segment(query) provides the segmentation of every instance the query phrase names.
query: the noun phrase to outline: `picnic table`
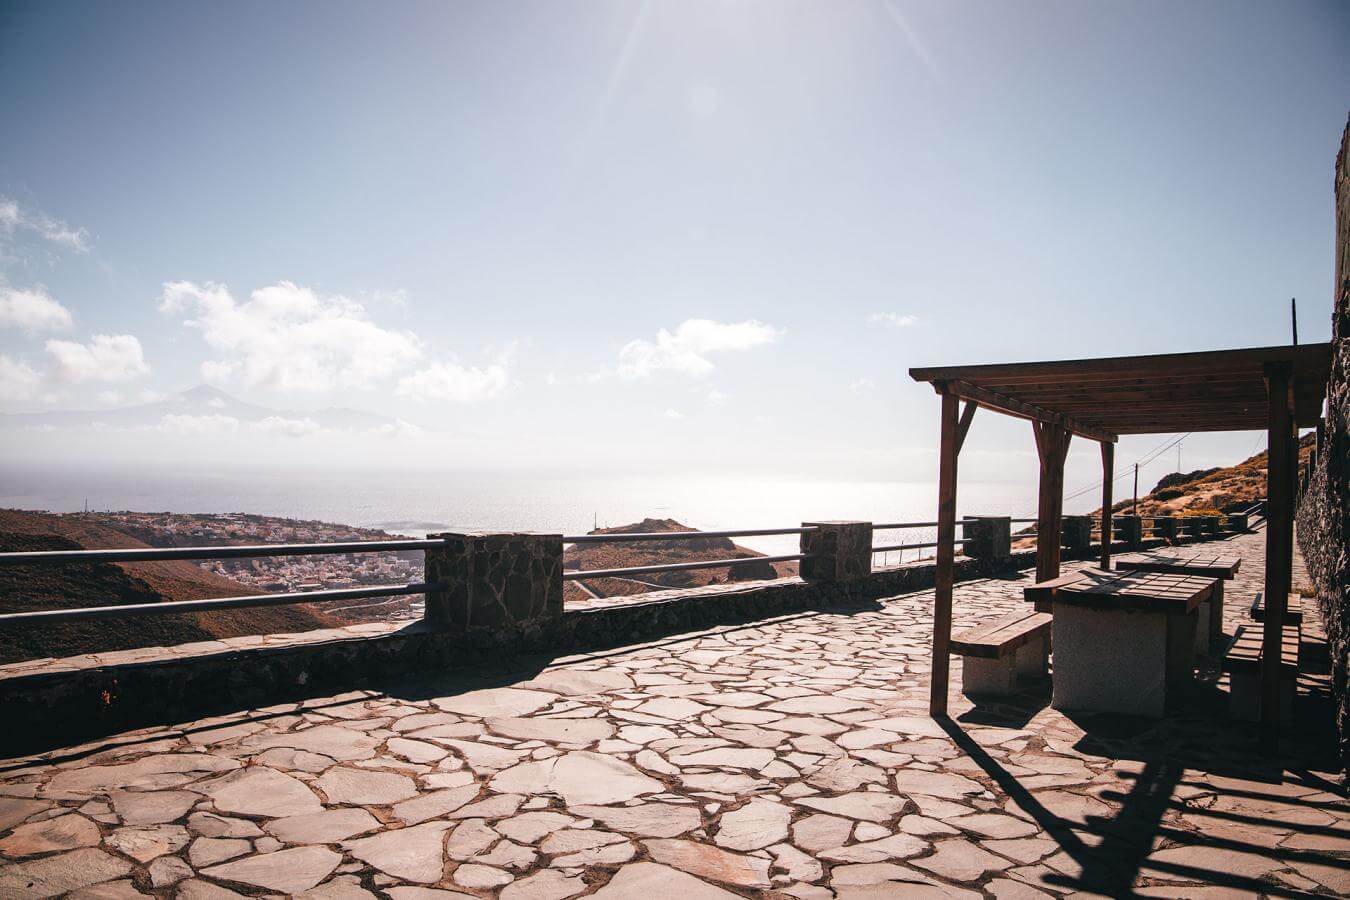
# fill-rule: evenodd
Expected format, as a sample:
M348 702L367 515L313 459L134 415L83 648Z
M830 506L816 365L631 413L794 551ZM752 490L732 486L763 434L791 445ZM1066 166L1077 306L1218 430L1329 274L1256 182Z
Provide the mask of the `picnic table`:
M1184 689L1193 679L1195 632L1200 604L1211 598L1219 579L1187 574L1108 570L1087 568L1028 587L1024 592L1027 600L1050 605L1053 614L1052 639L1054 658L1052 706L1061 709L1161 717L1169 690Z
M1224 589L1223 580L1233 580L1241 565L1241 556L1202 550L1181 550L1172 552L1152 551L1119 555L1113 558L1115 569L1193 575L1221 579L1211 597L1200 606L1198 617L1201 627L1197 628L1196 651L1203 653L1223 641Z

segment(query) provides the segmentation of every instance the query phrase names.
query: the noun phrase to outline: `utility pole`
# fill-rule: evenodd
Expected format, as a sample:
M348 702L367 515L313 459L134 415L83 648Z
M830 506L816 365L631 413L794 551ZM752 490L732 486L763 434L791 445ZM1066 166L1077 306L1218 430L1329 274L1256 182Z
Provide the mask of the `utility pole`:
M1297 323L1296 298L1291 298L1291 318L1293 341L1294 346L1298 346Z
M1138 516L1138 477L1139 465L1136 461L1134 465L1134 478L1133 501L1132 515L1136 517Z
M1176 471L1179 473L1182 471L1181 466L1182 441L1179 441L1177 445L1178 457L1177 463L1177 467Z

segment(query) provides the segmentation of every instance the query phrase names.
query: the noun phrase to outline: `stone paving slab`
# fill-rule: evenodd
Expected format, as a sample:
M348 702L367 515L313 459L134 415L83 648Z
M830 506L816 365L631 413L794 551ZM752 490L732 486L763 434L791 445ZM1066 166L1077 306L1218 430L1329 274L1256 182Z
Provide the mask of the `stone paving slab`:
M833 897L1259 896L1350 895L1350 813L1327 755L1335 748L1326 734L1291 734L1277 760L1258 755L1253 728L1223 719L1223 682L1211 664L1187 708L1158 721L1066 716L1048 708L1046 684L980 708L959 693L960 663L954 664L953 723L926 718L931 591L837 612L801 614L563 661L491 685L423 678L377 692L357 692L158 729L0 764L0 896L393 898L500 897L506 900L552 900L591 895L608 898ZM959 627L1021 609L1025 577L962 583L955 598ZM1229 593L1239 597L1258 589L1263 534L1225 542L1247 562ZM1234 625L1247 604L1227 606Z

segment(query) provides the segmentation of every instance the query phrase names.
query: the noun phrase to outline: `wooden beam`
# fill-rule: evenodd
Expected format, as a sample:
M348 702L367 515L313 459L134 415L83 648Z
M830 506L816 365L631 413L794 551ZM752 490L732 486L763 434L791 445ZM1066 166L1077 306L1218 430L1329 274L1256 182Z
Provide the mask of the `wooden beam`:
M967 401L962 411L958 425L958 429L956 445L956 452L959 453L962 448L974 416L978 408L977 404Z
M1261 710L1264 745L1269 752L1277 751L1280 717L1280 667L1283 630L1288 594L1292 581L1294 490L1291 474L1296 464L1295 431L1292 419L1292 372L1289 363L1274 363L1265 368L1268 396L1267 527L1266 536L1265 583L1266 605L1262 636Z
M1037 551L1037 582L1056 578L1060 573L1062 518L1063 478L1064 464L1072 434L1064 428L1046 423L1033 423L1037 439L1040 468L1038 492ZM1037 611L1047 612L1051 611L1047 601L1037 601Z
M954 577L954 554L957 472L959 445L958 397L951 393L942 393L941 412L937 534L934 615L930 685L930 716L946 717L948 703L952 601Z
M1101 452L1103 476L1102 503L1100 516L1101 544L1100 564L1102 569L1109 570L1110 565L1113 523L1112 509L1113 499L1113 473L1114 445L1103 441L1100 445Z
M962 380L1045 383L1089 379L1136 377L1153 379L1175 375L1224 375L1247 372L1254 376L1266 363L1290 362L1299 376L1320 369L1330 370L1331 348L1329 343L1184 353L984 365L911 368L910 375L917 381Z
M1090 426L1075 419L1011 397L993 392L970 383L958 380L934 384L939 393L950 392L984 407L1018 417L1054 425L1097 441L1116 441L1116 435L1104 429Z

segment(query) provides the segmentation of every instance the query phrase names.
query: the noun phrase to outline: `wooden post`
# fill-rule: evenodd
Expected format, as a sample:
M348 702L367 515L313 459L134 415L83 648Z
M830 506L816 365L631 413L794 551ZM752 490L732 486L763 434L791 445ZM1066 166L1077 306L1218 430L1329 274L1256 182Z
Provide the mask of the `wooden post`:
M1114 443L1104 441L1100 443L1103 473L1103 483L1100 531L1102 540L1100 563L1102 569L1110 569L1111 546L1113 538L1113 516L1112 512Z
M1040 463L1037 538L1037 582L1057 578L1060 573L1064 463L1072 433L1060 426L1033 421ZM1037 601L1038 611L1050 611L1048 601Z
M957 463L961 433L958 417L958 396L944 392L941 396L941 427L938 490L939 494L935 581L934 618L930 688L930 715L935 718L947 715L952 605L957 474Z
M1268 403L1267 528L1265 571L1265 614L1263 626L1261 685L1261 717L1266 748L1270 751L1277 749L1280 717L1280 669L1283 628L1288 596L1292 581L1293 525L1293 469L1296 459L1294 451L1292 405L1292 366L1288 363L1268 363L1265 367Z

